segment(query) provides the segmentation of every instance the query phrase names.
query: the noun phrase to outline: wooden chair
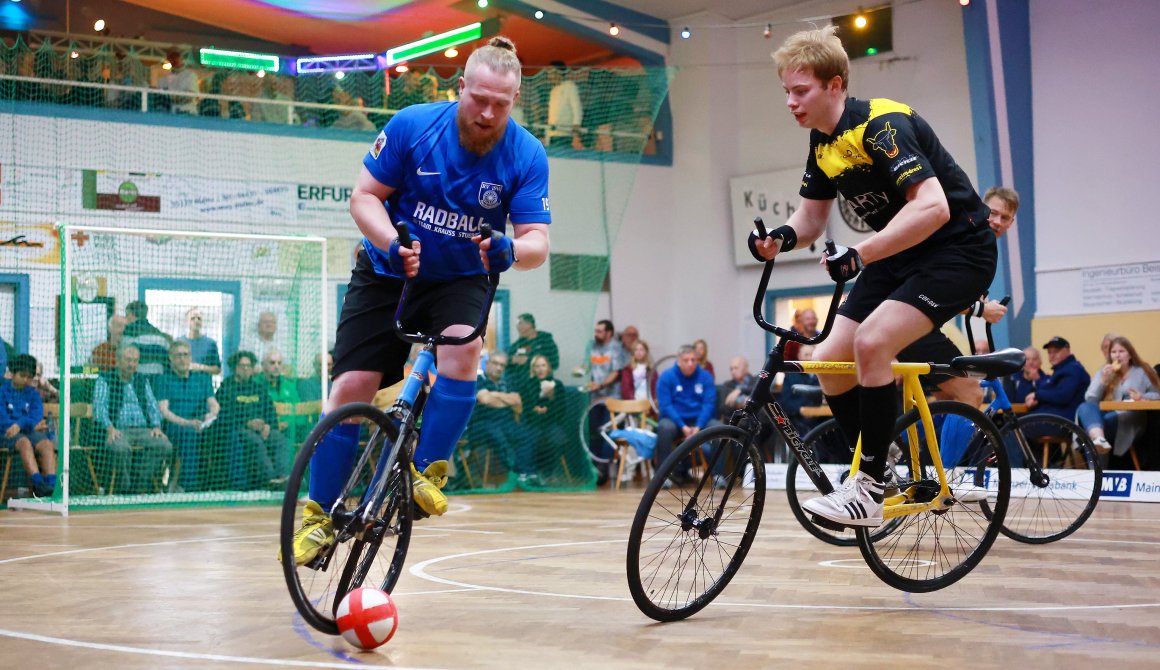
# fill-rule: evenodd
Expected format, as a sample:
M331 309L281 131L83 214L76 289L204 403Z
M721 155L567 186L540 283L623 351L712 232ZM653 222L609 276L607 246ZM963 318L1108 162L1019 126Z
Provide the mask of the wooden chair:
M624 400L612 398L607 398L605 402L611 418L601 432L602 437L617 449L619 465L613 488L619 490L625 466L631 446L629 442L623 438L617 439L612 438L609 434L618 429L630 427L641 428L646 428L646 421L652 405L647 399L639 400ZM643 467L647 477L652 478L651 459L644 459L639 462Z
M1069 438L1065 436L1053 435L1047 435L1033 438L1033 441L1041 445L1042 451L1042 456L1041 467L1048 468L1049 464L1052 447L1056 446L1062 457L1066 460L1067 455L1071 447Z
M79 453L83 456L89 473L94 493L100 491L100 485L91 455L100 445L85 444L82 431L82 421L93 419L93 406L89 403L74 402L70 406L69 414L71 435L71 443L70 452Z

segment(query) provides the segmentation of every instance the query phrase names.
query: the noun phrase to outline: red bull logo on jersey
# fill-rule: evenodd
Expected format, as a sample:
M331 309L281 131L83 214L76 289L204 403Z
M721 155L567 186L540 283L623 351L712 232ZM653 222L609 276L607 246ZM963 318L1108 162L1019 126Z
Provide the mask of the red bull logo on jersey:
M501 204L500 195L502 191L502 185L486 182L482 182L480 187L478 200L480 205L487 209L493 209Z
M895 141L897 130L891 127L890 122L886 122L885 127L871 138L868 142L871 148L882 151L889 158L894 158L901 152Z
M444 235L470 238L478 233L483 217L466 215L431 206L421 201L416 204L412 220L425 228Z

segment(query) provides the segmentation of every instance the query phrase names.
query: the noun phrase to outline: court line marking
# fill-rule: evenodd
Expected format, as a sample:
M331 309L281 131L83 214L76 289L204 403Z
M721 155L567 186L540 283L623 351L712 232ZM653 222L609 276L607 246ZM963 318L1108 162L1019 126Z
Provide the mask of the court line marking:
M1030 612L1160 608L1160 602L1148 603L1093 605L993 606L883 605L847 605L835 604L811 605L731 602L717 600L715 606L769 609L869 611L909 611L922 610L952 612ZM450 560L513 551L530 550L626 542L621 539L611 540L583 541L522 546L466 552L428 559L410 567L408 571L414 576L433 582L465 589L526 595L589 600L631 602L632 598L539 591L467 583L434 576L426 571L429 566ZM536 560L535 556L522 560Z
M206 661L214 661L261 665L274 665L290 667L329 668L340 668L348 670L363 663L355 659L351 662L343 663L250 657L151 649L111 644L87 642L1 629L0 636L50 644L101 651ZM412 666L398 666L391 664L393 670L435 670L431 668L419 668ZM380 659L390 662L385 656Z
M180 540L170 540L148 543L134 543L97 547L90 547L79 549L21 556L5 559L0 559L0 565L29 560L79 554L100 551L173 545L200 543L219 541L251 540L261 538L271 538L269 534L240 536L221 538L212 538L208 537Z

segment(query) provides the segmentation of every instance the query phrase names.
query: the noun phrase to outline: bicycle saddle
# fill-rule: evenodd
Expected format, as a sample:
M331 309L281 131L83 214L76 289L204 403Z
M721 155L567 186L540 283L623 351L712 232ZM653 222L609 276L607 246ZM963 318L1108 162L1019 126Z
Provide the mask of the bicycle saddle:
M965 372L985 374L988 378L1001 377L1021 370L1025 362L1025 355L1022 350L1015 348L1008 348L997 352L988 354L955 357L949 364L951 368Z

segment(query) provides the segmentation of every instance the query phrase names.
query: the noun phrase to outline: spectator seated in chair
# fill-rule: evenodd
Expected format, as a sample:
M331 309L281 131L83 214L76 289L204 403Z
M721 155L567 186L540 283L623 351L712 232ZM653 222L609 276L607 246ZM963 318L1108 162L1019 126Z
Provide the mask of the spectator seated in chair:
M5 450L14 449L19 453L24 468L30 479L32 494L37 497L47 497L53 494L57 480L55 444L48 434L49 428L45 420L44 409L40 394L34 386L33 381L37 367L37 360L29 354L20 354L13 357L9 365L12 377L0 383L0 448Z
M1098 404L1104 400L1119 401L1160 400L1160 381L1155 370L1140 358L1131 342L1126 338L1116 335L1112 340L1109 352L1111 362L1103 366L1095 375L1078 410L1078 421L1088 432L1100 454L1104 455L1110 452L1116 456L1124 456L1144 432L1147 422L1146 412L1129 410L1101 411Z
M162 431L162 418L158 403L150 385L144 376L137 373L141 353L136 346L128 345L118 351L117 366L114 371L102 373L96 382L93 407L95 424L105 431L105 443L112 456L112 470L117 476L107 478L110 494L116 492L129 493L150 492L155 490L165 464L172 457L173 445ZM132 450L136 446L143 451L137 458L133 458Z

